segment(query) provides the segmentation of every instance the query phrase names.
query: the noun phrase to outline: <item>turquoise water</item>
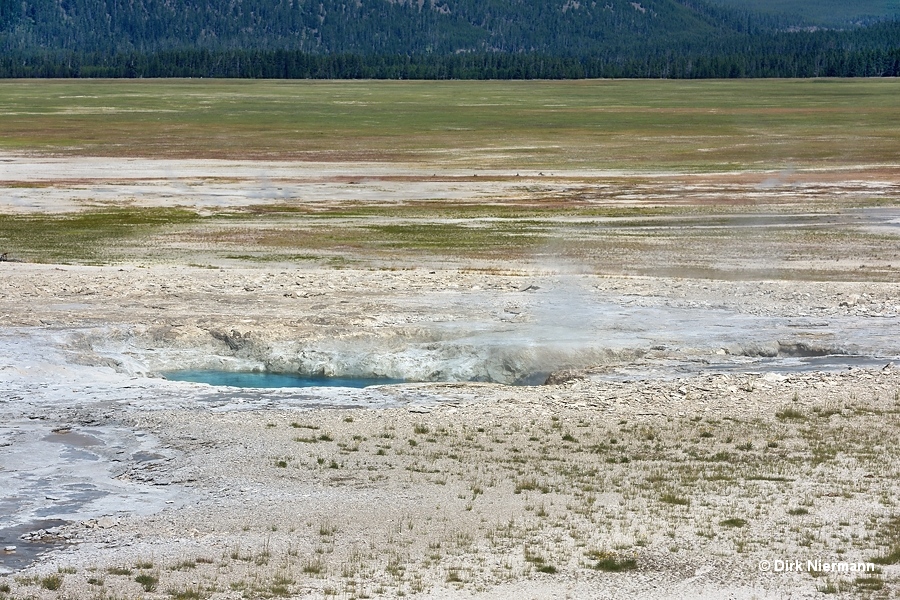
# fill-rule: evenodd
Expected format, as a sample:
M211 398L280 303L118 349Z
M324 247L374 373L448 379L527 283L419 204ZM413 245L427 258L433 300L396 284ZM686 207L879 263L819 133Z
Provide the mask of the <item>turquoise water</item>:
M341 387L362 388L374 385L379 385L403 383L403 380L383 378L354 378L314 376L260 372L238 372L207 370L182 370L163 373L164 377L169 380L202 383L218 386L229 386L247 388L320 387Z

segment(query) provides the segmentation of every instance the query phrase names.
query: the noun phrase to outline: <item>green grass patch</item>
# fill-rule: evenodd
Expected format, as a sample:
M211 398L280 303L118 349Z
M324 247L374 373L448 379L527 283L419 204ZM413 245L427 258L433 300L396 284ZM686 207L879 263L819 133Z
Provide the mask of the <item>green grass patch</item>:
M158 583L158 577L147 573L143 573L135 577L135 581L140 584L145 592L152 592L156 590Z
M734 517L736 518L731 518L720 521L719 525L726 527L740 528L745 526L748 522L744 519Z
M660 496L660 501L667 504L686 506L690 504L690 500L686 498L670 493L665 493Z
M883 589L885 583L883 577L876 575L859 577L856 577L853 582L854 587L862 590L871 591L877 591Z
M540 491L543 493L549 493L550 489L548 485L538 482L534 477L527 477L518 481L517 480L514 490L514 494L520 494L524 491Z
M379 224L367 226L375 245L394 250L403 250L426 251L434 253L450 253L489 257L500 253L504 256L517 255L528 251L546 241L545 235L532 224L517 221L512 223L494 223L490 225L467 225L429 222L425 223Z
M40 579L40 586L47 590L54 591L58 590L62 587L63 581L63 577L58 574L51 574L53 575L48 575Z
M880 555L876 556L871 559L871 562L880 565L889 565L900 564L900 544L897 544L887 551Z
M750 475L745 478L748 481L760 481L783 482L790 482L795 480L793 479L781 476L770 475L764 474L756 474L754 475Z
M596 561L593 566L594 569L605 572L616 573L637 569L637 560L633 557L620 557L613 553L601 551L591 551L587 553L588 558Z
M101 262L113 257L111 247L148 234L168 226L189 224L197 221L201 218L194 212L182 209L154 208L116 209L55 215L38 214L32 215L0 215L0 248L14 257L37 262Z
M798 409L791 407L787 407L776 411L775 415L777 419L784 420L805 420L807 417L806 413Z

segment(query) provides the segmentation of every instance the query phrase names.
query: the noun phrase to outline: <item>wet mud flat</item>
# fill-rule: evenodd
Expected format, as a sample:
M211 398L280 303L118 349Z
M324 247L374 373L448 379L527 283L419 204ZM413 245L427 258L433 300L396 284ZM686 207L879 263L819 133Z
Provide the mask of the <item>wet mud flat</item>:
M31 565L39 557L48 551L58 547L60 543L64 543L64 539L53 539L53 528L67 524L65 520L50 520L46 521L34 521L3 528L0 532L0 544L4 548L0 558L0 574L7 575L21 570ZM11 513L17 508L11 503L4 508ZM32 539L34 534L40 535L38 539ZM44 541L45 537L50 539Z
M64 529L73 523L90 523L94 526L110 527L120 514L145 514L158 511L177 494L167 489L168 481L154 481L154 472L165 461L171 458L153 451L158 445L143 432L135 432L118 427L97 424L110 416L88 417L76 395L61 403L80 414L60 421L57 413L32 405L22 413L23 405L10 410L4 405L4 422L0 434L4 451L0 460L3 516L0 520L0 546L10 549L0 556L2 567L10 573L27 567L49 550L65 548L74 543L73 535ZM93 403L90 409L103 410Z

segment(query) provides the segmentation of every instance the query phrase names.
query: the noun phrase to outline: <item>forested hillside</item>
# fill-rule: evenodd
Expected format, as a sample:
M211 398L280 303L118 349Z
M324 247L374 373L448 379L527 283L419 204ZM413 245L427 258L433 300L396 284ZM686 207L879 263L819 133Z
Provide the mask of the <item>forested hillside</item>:
M549 0L233 0L229 2L182 0L33 0L2 0L3 49L64 49L85 52L135 51L146 52L185 47L209 49L286 49L326 53L385 53L522 52L537 51L576 56L602 48L629 48L642 41L663 40L676 46L701 42L709 37L774 26L775 22L753 22L741 13L676 0Z
M804 24L810 26L843 27L855 24L866 24L900 16L900 0L710 0L716 4L742 10L751 10L762 14L777 15L794 23L798 26Z
M718 77L846 75L895 75L900 29L894 21L841 31L808 31L787 16L719 6L700 0L257 0L0 0L0 76L114 76L361 77Z

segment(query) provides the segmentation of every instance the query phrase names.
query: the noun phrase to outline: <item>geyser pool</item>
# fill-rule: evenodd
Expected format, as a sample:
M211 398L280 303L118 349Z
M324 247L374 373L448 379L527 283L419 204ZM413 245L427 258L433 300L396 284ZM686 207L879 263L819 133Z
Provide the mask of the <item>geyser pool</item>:
M247 388L320 387L340 387L361 388L376 385L403 383L403 380L383 378L330 377L324 376L261 372L243 372L212 370L182 370L162 373L167 380L204 383L216 386L227 386Z

